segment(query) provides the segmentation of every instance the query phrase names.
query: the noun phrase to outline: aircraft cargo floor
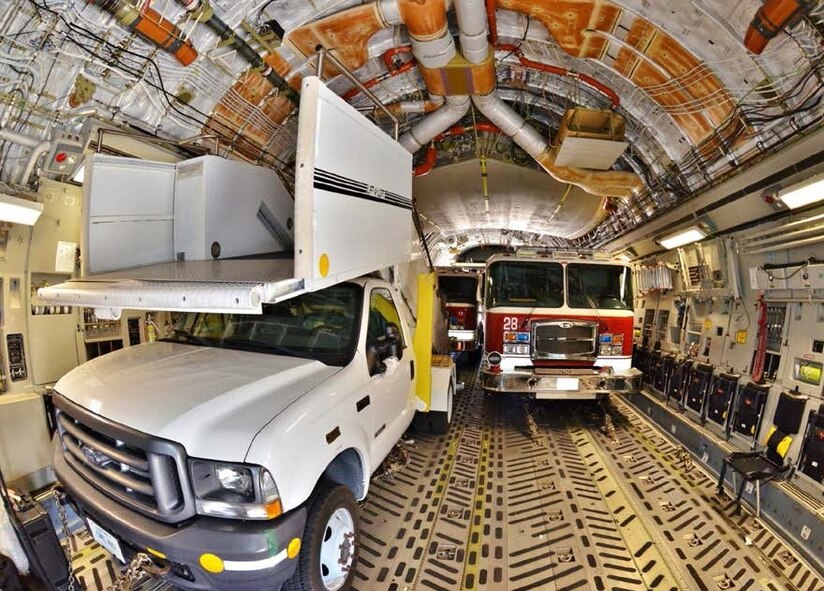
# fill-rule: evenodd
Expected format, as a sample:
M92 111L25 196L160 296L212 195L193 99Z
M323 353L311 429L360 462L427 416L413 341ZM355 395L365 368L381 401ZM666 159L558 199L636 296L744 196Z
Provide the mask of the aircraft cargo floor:
M540 591L598 590L646 590L823 591L824 581L763 524L745 511L734 517L731 498L715 494L715 480L692 462L691 456L657 430L625 402L615 397L606 408L594 403L561 403L485 395L475 384L475 372L464 373L465 389L456 395L452 429L443 436L415 436L395 452L373 480L367 500L361 506L362 541L354 588L358 591L477 590ZM108 581L108 565L85 566L96 554L91 548L79 563L83 587L93 589ZM141 588L157 590L162 587L155 582Z

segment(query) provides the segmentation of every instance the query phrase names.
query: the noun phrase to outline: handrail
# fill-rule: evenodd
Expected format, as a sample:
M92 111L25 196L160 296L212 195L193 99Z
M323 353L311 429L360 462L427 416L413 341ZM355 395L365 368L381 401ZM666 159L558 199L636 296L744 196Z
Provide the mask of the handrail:
M112 135L131 138L151 143L171 146L185 149L191 143L198 140L210 139L215 141L215 154L219 154L220 148L220 138L213 134L202 135L180 140L162 138L146 134L119 129L99 127L97 131L97 139L96 152L101 154L104 144L103 140L105 135Z

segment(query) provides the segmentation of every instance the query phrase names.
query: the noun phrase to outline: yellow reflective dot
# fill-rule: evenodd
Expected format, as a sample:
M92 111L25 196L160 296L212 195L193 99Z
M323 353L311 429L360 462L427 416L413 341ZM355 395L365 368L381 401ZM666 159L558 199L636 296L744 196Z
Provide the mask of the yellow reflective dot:
M301 548L301 540L298 538L293 538L289 543L287 547L287 555L290 559L294 559L298 555Z
M163 553L157 550L150 548L147 547L146 550L149 553L161 559L165 559L167 558L166 554Z
M224 563L222 559L214 554L207 553L200 556L199 562L202 568L209 573L218 574L224 571Z
M320 256L319 263L319 272L322 277L326 277L329 273L330 263L328 255L324 253Z

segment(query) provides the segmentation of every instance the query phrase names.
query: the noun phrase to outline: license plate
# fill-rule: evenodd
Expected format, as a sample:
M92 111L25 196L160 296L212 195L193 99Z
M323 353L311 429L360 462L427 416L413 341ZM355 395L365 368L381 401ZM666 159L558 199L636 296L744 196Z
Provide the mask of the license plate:
M556 389L562 391L577 391L579 388L579 378L572 378L560 377L556 379Z
M102 528L90 519L87 519L88 527L93 539L102 547L118 559L122 563L126 562L119 541L111 534Z

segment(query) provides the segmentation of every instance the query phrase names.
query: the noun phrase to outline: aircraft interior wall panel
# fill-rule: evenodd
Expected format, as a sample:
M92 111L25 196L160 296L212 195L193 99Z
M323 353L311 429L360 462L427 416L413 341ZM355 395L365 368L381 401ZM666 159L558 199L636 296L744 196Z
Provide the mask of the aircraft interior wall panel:
M6 392L20 392L26 390L31 383L29 379L30 367L26 367L27 378L13 381L10 378L10 370L8 360L7 335L23 334L24 346L28 344L27 313L29 298L25 271L29 248L31 231L29 227L15 224L8 228L0 230L0 291L0 354L5 382Z

